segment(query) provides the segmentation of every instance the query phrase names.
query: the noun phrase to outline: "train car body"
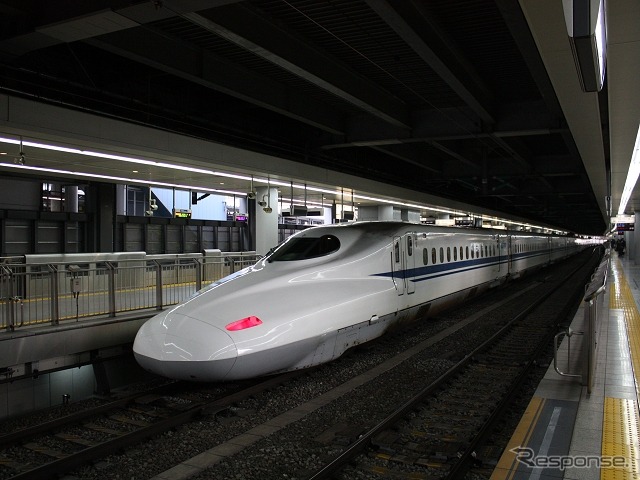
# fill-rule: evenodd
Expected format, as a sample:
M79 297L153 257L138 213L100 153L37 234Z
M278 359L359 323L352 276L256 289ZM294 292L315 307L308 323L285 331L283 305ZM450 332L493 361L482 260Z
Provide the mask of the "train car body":
M314 227L295 234L254 265L203 288L187 301L155 316L142 326L135 339L134 354L139 364L151 372L171 378L201 381L236 380L308 367L332 360L353 346L372 340L402 322L425 317L532 269L541 267L575 253L577 246L570 238L514 234L498 230L474 230L432 227L399 222L356 222L351 224Z

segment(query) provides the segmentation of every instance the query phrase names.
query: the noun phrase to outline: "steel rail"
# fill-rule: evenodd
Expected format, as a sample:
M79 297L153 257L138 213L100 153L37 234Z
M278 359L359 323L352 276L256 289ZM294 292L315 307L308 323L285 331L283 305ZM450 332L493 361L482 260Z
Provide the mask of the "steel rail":
M556 291L551 289L528 306L489 338L422 390L367 432L363 433L359 438L330 462L310 476L307 480L324 480L330 478L370 446L374 437L397 423L420 404L435 391L452 378L469 364L473 357L489 348L520 320L530 313ZM463 453L456 465L466 464L474 449L470 448ZM584 266L579 266L568 275L569 278ZM450 479L460 478L450 474L446 477ZM500 410L496 408L490 417ZM474 441L474 448L478 442ZM566 276L562 282L566 281Z
M246 388L210 402L197 403L189 408L169 417L158 421L150 425L84 449L64 457L12 476L9 480L43 480L67 473L82 466L141 442L149 438L160 434L191 421L201 415L213 415L226 409L233 404L262 392L268 390L302 375L307 374L309 370L297 370L270 377L258 383L253 384ZM55 421L47 424L60 423L60 427L70 424L62 422L66 417L59 422Z

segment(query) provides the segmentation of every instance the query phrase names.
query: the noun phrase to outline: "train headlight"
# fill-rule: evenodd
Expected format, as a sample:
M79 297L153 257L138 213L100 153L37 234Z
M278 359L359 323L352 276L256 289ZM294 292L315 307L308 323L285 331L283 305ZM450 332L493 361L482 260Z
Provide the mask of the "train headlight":
M235 321L229 324L224 328L229 331L235 331L242 330L256 326L260 325L263 323L258 317L254 316L251 316Z

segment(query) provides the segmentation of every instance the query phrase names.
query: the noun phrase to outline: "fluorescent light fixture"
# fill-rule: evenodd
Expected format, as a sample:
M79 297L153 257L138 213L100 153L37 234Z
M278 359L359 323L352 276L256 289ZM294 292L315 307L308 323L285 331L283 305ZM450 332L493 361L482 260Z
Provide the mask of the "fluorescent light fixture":
M74 172L66 170L48 168L6 163L0 163L0 167L42 172L61 175L83 178L94 178L98 179L118 182L126 184L143 185L182 189L189 190L196 190L199 192L209 192L230 195L245 196L246 192L217 189L213 189L208 187L176 184L146 180L142 181L138 179L106 175L95 174L83 172Z
M604 82L606 67L606 25L605 4L604 0L563 0L563 7L570 43L580 83L582 90L586 92L596 92L602 89Z
M628 202L635 187L638 177L640 174L640 126L637 135L627 176L620 203L618 211L618 215L623 215L625 211Z
M462 212L449 209L410 203L365 195L356 194L350 189L344 191L333 189L312 186L276 180L272 178L263 178L247 175L224 172L145 159L57 145L18 138L0 137L0 142L73 154L164 168L249 181L288 188L292 186L299 189L333 195L337 197L348 195L355 200L364 200L423 210L427 210L454 215L463 215L476 216L471 212ZM27 170L69 176L79 178L92 178L129 184L155 186L242 196L247 194L245 192L217 189L199 186L176 184L131 178L96 174L18 164L0 162L0 167ZM521 226L531 228L547 229L543 227L503 219L493 218L492 220L499 221L509 225ZM638 147L638 142L636 142L636 152Z

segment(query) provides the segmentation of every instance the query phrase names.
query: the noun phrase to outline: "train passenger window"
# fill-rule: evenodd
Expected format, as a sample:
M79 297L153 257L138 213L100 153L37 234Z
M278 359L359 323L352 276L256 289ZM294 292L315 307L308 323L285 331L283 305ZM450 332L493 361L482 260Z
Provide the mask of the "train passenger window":
M428 264L428 250L427 248L423 248L423 264L426 265Z
M411 236L408 236L407 239L407 252L408 256L412 256L413 254L413 241Z
M399 241L398 241L394 243L394 251L395 263L400 263L400 252L399 247L400 249Z
M463 260L464 258L464 251L462 246L460 246L459 249L460 255L460 259Z
M470 258L469 251L469 246L466 246L466 258L468 259Z
M472 246L471 251L471 258L474 259L475 257L475 246Z
M458 253L458 249L455 247L453 247L453 255L454 261L457 261Z
M295 237L286 242L279 248L272 253L268 258L269 262L278 261L290 261L310 259L330 254L336 252L340 247L340 242L338 238L332 235L324 235L320 237Z
M489 255L488 251L488 247L486 244L484 248L485 252L485 257L488 257Z
M432 263L435 264L437 263L436 250L435 248L432 248Z
M451 260L451 251L450 247L447 247L447 262L450 262Z
M440 256L440 263L444 263L444 248L442 247L441 246L439 250Z

